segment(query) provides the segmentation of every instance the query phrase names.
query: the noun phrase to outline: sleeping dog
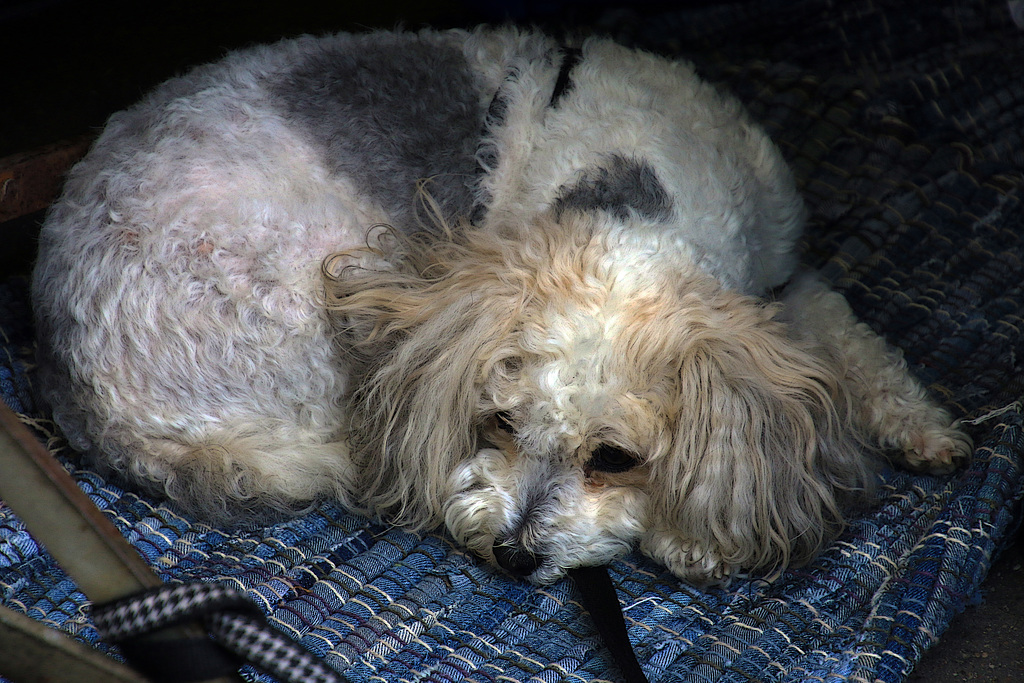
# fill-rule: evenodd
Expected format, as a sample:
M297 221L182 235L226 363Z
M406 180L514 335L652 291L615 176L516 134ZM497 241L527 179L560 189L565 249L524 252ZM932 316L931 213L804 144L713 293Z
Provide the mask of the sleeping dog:
M537 32L509 29L305 37L237 52L162 85L135 106L113 116L45 221L33 283L42 391L73 448L213 522L232 520L266 509L295 510L323 496L411 528L445 525L455 540L508 571L537 583L553 582L571 567L608 562L637 546L682 579L698 583L726 580L740 569L772 570L808 560L840 531L845 508L870 492L880 452L896 450L911 467L944 471L969 452L969 442L879 337L855 319L843 298L807 274L795 275L804 208L782 156L734 98L699 80L691 66L593 38L572 50Z

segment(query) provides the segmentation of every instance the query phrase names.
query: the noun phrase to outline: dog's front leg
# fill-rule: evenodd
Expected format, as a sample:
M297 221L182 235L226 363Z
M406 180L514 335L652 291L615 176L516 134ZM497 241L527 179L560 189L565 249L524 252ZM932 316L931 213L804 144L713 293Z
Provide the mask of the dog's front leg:
M891 347L866 324L857 320L845 298L812 276L802 276L784 291L782 300L785 306L783 314L795 337L816 346L816 355L838 365L839 374L849 395L850 415L856 426L883 448L900 450L906 464L912 468L940 472L950 472L961 459L969 455L972 447L970 438L956 427L949 413L928 396L924 388L910 373L901 353Z

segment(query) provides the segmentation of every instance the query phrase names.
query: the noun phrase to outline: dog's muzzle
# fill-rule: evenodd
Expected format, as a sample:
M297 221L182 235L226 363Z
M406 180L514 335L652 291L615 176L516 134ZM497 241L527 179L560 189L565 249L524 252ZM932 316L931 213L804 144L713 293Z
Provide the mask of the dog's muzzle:
M534 573L544 562L545 558L524 549L515 547L506 543L495 542L492 551L497 565L513 576L524 578Z

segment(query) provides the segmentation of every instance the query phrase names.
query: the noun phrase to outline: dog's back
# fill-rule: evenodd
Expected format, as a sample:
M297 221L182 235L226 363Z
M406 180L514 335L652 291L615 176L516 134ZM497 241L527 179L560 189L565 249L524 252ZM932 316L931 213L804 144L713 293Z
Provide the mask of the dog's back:
M41 369L37 385L72 445L146 481L167 482L173 495L219 517L267 489L278 490L260 502L283 505L325 494L348 495L341 401L348 378L319 302L321 260L330 253L365 246L367 228L383 222L408 231L419 229L415 200L417 179L431 178L431 193L448 213L468 212L476 143L483 121L481 86L462 56L463 34L379 34L307 38L239 52L163 85L134 107L113 117L89 154L69 175L63 196L44 221L33 287Z
M321 262L332 252L354 253L350 265L389 268L392 254L365 249L368 230L381 223L407 234L472 215L485 227L512 212L526 220L544 211L625 211L640 217L644 232L635 239L663 242L669 264L680 249L728 284L757 291L786 279L802 213L789 175L764 134L749 125L738 104L699 82L690 67L593 40L572 72L567 51L547 36L512 29L307 37L243 51L166 83L134 107L113 117L87 157L74 169L44 225L33 286L41 370L38 387L72 446L141 481L156 485L211 518L230 517L254 504L285 507L328 494L354 506L359 502L345 435L348 416L343 404L352 377L322 306ZM728 220L704 222L708 202L728 208ZM419 191L431 196L439 216L421 210ZM754 256L730 253L738 243L761 251ZM567 81L564 97L552 92Z

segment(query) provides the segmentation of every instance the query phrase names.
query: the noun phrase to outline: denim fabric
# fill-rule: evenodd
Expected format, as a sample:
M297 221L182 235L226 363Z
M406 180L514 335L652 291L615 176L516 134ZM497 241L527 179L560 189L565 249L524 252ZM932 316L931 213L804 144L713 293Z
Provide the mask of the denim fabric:
M986 418L969 427L977 448L970 465L944 478L886 470L878 508L852 521L844 535L808 567L790 570L774 581L747 576L724 588L697 590L635 553L611 567L635 651L651 681L901 681L959 610L974 599L994 556L1015 528L1014 510L1023 489L1024 419L1016 402L1024 391L1024 221L1023 88L1016 69L1024 56L1024 34L1010 22L1001 3L851 0L840 5L819 0L781 2L718 4L693 10L648 10L616 15L616 22L594 22L626 43L695 59L701 72L737 92L777 140L795 169L811 213L803 262L824 272L863 319L904 352L913 370L959 418ZM226 531L195 523L164 503L135 495L79 466L67 449L56 453L82 487L166 581L227 581L246 589L276 625L354 681L538 680L542 681L615 679L613 666L568 580L539 589L505 577L458 549L441 532L418 535L380 525L326 503L298 519L268 527ZM0 504L0 601L106 651L90 622L87 600L28 534L13 511ZM48 428L30 396L31 328L24 282L0 284L0 389L7 404Z

